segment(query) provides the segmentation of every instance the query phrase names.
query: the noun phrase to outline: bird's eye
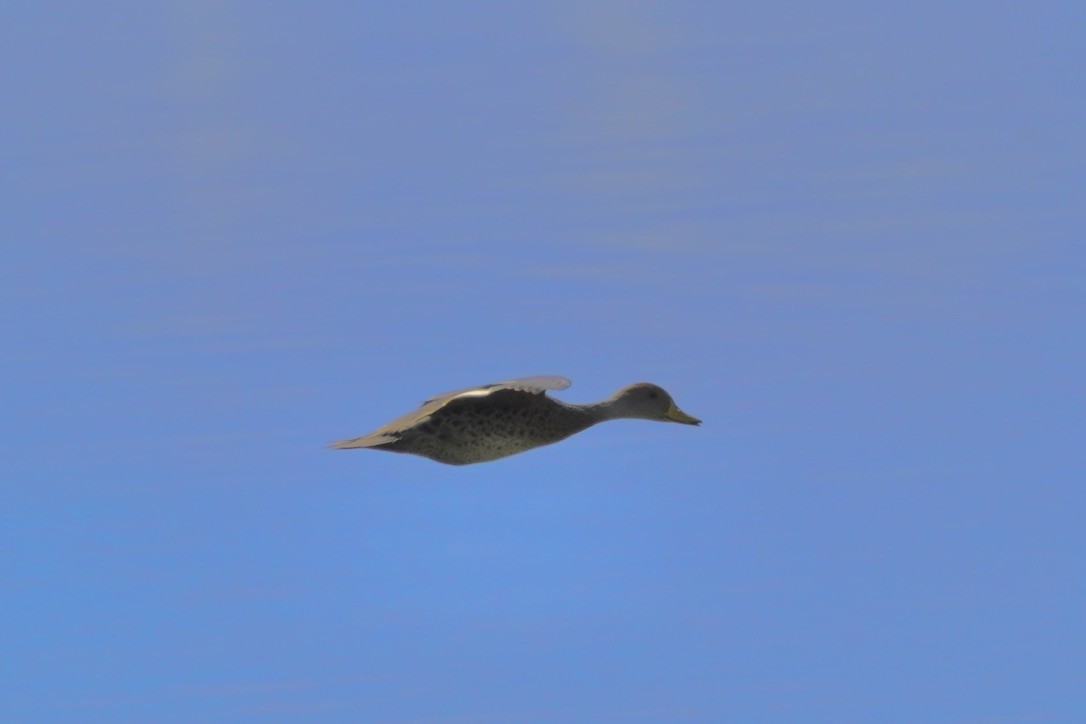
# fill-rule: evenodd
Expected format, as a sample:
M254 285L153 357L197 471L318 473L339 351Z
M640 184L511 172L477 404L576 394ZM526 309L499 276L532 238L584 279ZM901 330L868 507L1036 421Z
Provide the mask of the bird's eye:
M649 392L649 397L652 399L657 399L658 397L658 393L654 391Z

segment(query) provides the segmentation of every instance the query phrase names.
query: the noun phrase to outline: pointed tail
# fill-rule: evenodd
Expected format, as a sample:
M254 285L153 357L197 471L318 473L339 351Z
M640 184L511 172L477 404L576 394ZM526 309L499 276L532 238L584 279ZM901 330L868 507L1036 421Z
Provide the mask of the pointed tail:
M370 434L360 437L335 441L326 446L329 449L350 449L376 447L392 441L392 438L385 435Z

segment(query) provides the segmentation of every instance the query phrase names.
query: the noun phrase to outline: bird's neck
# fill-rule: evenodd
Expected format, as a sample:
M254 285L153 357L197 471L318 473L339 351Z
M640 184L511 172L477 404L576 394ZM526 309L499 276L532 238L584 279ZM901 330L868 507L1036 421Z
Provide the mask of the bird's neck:
M579 405L577 406L589 421L588 424L593 425L604 421L626 417L620 406L615 406L613 398L602 402Z

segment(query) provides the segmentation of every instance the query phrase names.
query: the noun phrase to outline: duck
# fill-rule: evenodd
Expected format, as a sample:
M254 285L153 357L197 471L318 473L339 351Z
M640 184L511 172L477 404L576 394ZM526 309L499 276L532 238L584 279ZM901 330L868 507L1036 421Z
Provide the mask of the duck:
M626 418L642 419L698 426L702 421L680 410L668 392L652 383L635 383L622 388L609 398L598 403L578 404L567 403L547 395L548 390L564 390L570 386L570 380L559 376L548 375L521 378L453 391L431 397L416 410L395 419L369 434L330 443L330 449L371 449L418 455L448 465L464 465L491 461L557 442L604 421Z

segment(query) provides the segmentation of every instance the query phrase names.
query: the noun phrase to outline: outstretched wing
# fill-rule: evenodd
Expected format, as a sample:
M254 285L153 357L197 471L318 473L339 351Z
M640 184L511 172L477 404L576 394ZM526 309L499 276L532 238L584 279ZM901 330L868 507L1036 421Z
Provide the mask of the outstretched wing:
M536 393L543 393L548 390L562 390L568 388L571 384L569 379L559 376L533 376L496 383L458 390L437 395L426 400L423 404L423 408L433 403L439 403L439 407L453 399L463 397L481 397L503 389Z
M510 390L542 395L548 390L561 390L570 386L570 380L559 376L532 376L444 393L426 400L419 409L399 417L373 432L361 437L333 442L329 447L336 449L371 447L395 441L403 431L422 423L433 414L454 400L484 397L500 390Z

